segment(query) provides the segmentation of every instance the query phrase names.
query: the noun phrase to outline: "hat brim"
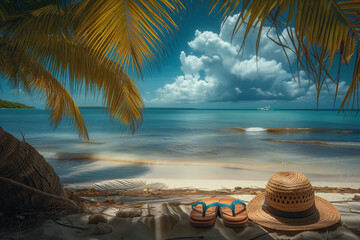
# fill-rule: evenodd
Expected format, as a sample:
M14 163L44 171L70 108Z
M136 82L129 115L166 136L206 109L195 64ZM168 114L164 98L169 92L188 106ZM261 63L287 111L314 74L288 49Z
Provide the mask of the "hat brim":
M315 213L308 217L300 218L284 218L276 216L270 213L267 208L263 206L265 198L265 193L262 193L253 198L249 203L247 207L248 215L249 219L262 226L272 229L284 231L299 231L319 229L328 227L333 225L339 222L341 218L339 211L328 201L322 198L315 196L315 205L317 209Z

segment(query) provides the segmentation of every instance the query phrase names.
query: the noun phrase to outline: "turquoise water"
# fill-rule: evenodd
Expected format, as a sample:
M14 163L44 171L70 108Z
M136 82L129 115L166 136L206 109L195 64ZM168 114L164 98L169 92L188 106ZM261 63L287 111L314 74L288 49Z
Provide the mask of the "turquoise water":
M145 109L143 124L134 135L128 135L112 123L102 109L81 109L91 140L90 144L81 142L71 126L64 121L55 130L49 126L48 114L45 110L29 109L0 109L0 127L19 138L23 137L32 145L52 164L64 183L140 177L144 175L155 174L152 166L166 163L208 165L216 163L219 169L224 162L224 168L247 169L259 175L269 170L280 169L298 170L308 174L319 180L327 180L360 182L360 117L350 113L339 115L336 111L284 110L259 111L255 110L208 110L186 109ZM281 128L280 131L272 132L267 128Z

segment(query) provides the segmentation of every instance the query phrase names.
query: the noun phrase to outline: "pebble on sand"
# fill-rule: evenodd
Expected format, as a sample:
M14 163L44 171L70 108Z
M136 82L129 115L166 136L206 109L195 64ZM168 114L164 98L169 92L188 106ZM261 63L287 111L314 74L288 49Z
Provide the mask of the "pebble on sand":
M91 224L106 223L108 222L108 219L102 215L93 215L89 216L89 218L88 223Z

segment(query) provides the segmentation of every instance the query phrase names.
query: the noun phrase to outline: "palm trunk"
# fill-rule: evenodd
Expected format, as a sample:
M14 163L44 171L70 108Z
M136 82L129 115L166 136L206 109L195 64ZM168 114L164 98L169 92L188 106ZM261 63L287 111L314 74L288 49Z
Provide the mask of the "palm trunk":
M6 132L0 127L0 211L8 213L14 213L29 210L39 210L53 206L64 206L66 202L71 201L66 198L66 192L60 183L59 178L52 167L34 148L24 141L20 141L10 134ZM61 201L62 198L68 201Z

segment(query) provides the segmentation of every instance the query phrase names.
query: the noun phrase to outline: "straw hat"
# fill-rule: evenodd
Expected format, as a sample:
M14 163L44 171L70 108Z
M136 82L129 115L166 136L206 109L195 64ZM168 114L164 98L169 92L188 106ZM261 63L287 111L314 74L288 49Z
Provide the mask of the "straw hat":
M264 193L260 194L252 199L249 203L247 209L249 218L253 221L262 226L276 230L289 231L297 231L319 229L331 226L340 221L340 214L336 208L328 201L314 195L314 190L308 179L302 174L295 172L278 172L271 176L268 182Z

